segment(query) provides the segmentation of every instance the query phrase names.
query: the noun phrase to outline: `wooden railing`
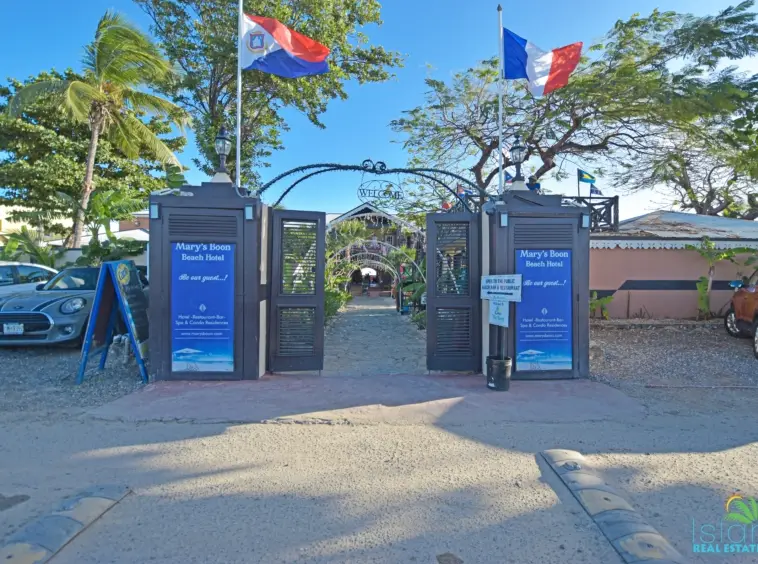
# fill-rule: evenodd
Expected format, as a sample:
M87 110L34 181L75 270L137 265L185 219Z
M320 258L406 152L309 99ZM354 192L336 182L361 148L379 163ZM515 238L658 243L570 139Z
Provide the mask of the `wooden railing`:
M590 211L590 228L591 232L614 232L619 230L619 196L614 196L610 197L598 196L585 197L581 196L564 196L564 200L569 200L581 205L588 207Z

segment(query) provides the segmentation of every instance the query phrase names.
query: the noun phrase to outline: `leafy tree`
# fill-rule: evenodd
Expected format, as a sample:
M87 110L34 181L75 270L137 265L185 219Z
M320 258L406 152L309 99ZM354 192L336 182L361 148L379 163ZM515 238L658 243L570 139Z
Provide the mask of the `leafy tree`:
M702 131L697 133L669 132L649 141L649 150L638 152L615 168L612 175L614 186L633 192L656 186L665 186L667 195L671 196L675 207L701 215L717 215L752 220L758 218L758 187L755 180L739 165L740 153L734 146L724 141L722 128L701 123ZM729 127L728 122L721 127Z
M503 97L504 115L502 126L506 143L518 133L526 143L529 156L538 159L534 174L538 178L550 172L560 179L572 174L563 165L576 159L605 165L606 160L650 150L650 142L661 130L700 133L698 119L730 115L743 107L746 83L731 69L712 71L723 59L733 60L754 54L758 48L758 26L751 10L754 1L750 0L706 18L656 10L646 18L636 15L626 21L618 21L602 42L590 46L567 86L539 99L530 95L522 82L511 81ZM497 59L492 59L454 76L450 83L427 78L428 91L424 104L408 111L391 124L394 130L405 135L404 145L410 152L414 163L466 173L484 191L496 185L498 156ZM506 152L503 166L512 164ZM678 70L673 70L673 62L679 63Z
M715 274L715 268L718 263L725 260L736 264L736 257L741 254L752 253L752 249L746 248L717 249L715 244L708 237L704 237L699 246L687 245L686 248L697 252L708 263L708 269L707 276L700 277L697 287L698 293L698 307L700 316L706 319L711 316L711 310L710 301L712 285Z
M376 0L288 0L273 2L269 0L247 0L244 5L246 12L275 18L290 27L330 47L330 72L323 75L292 80L258 72L246 72L243 79L242 110L242 185L249 186L257 182L259 169L265 165L272 151L281 148L280 132L288 128L281 114L283 108L293 108L307 116L315 126L324 127L318 117L326 110L328 100L348 98L343 84L350 80L366 83L386 81L391 76L389 69L401 64L398 55L370 43L362 29L373 24L380 24L380 3ZM153 21L152 31L160 40L170 59L184 70L182 81L169 84L166 89L174 101L191 113L201 158L194 163L208 174L214 170L217 159L213 145L213 141L221 125L233 125L236 120L237 3L224 0L135 0ZM236 157L234 148L229 158L233 170Z
M21 206L20 210L11 213L11 219L27 221L49 233L71 237L70 223L76 219L76 209L69 206L58 196L62 193L81 203L82 180L85 176L91 133L88 124L76 120L45 100L39 100L25 106L22 119L8 117L6 110L9 99L26 86L42 82L80 82L84 77L69 70L63 73L45 72L22 83L11 79L6 86L0 86L0 184L4 189L0 194L0 205ZM159 176L164 170L163 164L152 155L148 146L140 146L138 159L127 157L107 137L98 140L97 164L93 172L93 182L100 193L116 193L140 199L145 207L149 192L166 186ZM169 120L154 117L145 122L152 134L164 136L164 143L173 151L181 150L185 142L184 136L165 138L173 132Z
M7 112L12 116L24 118L24 109L40 99L56 104L70 115L75 121L87 123L90 129L90 137L81 192L79 198L79 207L74 220L72 243L75 247L80 245L84 219L82 210L86 208L94 187L93 179L100 136L105 136L127 158L138 158L145 148L160 161L179 164L172 151L138 116L144 112L165 116L180 125L184 122L183 114L177 106L162 98L144 91L139 88L169 82L174 76L173 68L150 39L118 14L107 12L99 21L94 41L87 46L83 63L85 71L82 77L73 79L37 81L17 91L8 104Z

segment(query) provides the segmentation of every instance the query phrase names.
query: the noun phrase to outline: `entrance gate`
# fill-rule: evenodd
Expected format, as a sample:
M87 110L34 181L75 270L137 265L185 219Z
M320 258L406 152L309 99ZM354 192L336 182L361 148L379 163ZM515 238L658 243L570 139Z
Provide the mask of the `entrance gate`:
M273 210L271 226L272 232L272 266L269 353L269 369L273 372L323 370L324 354L325 214L320 212Z
M481 307L479 282L480 278L480 216L469 213L440 213L427 215L427 370L481 371Z
M381 176L394 175L412 175L443 193L452 195L456 204L451 212L427 214L426 254L427 270L427 370L481 371L481 303L479 298L480 262L480 205L488 196L469 180L452 172L430 168L388 168L384 163L367 160L359 165L344 165L329 163L307 165L284 172L262 186L255 195L259 197L273 185L287 178L291 181L275 204L279 203L294 188L306 180L323 173L341 171ZM324 362L324 319L325 213L281 210L274 209L270 223L271 263L268 351L268 371L322 370Z

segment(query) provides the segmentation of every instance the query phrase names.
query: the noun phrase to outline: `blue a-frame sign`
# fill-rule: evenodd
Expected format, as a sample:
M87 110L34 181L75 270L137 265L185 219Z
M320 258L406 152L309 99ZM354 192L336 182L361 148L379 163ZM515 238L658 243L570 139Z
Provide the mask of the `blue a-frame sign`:
M123 261L103 262L100 271L95 296L84 340L76 383L82 384L88 360L90 355L101 354L99 370L104 368L116 324L120 316L126 328L128 336L143 382L148 383L148 377L145 361L148 337L147 300L143 290L138 271L133 261Z

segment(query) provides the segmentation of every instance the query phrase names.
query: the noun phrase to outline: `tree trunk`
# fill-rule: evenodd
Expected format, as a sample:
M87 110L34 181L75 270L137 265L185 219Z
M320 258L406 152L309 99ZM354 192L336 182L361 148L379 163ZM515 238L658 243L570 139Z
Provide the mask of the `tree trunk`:
M706 313L707 317L709 318L711 314L710 306L711 302L711 293L713 281L715 274L715 265L711 264L713 265L709 265L708 276L707 291L706 291L708 310Z
M87 156L85 178L83 183L81 196L79 202L79 207L76 211L73 226L73 235L71 239L71 248L77 248L81 247L81 243L85 219L85 211L88 205L91 194L93 190L93 179L96 154L102 122L102 119L91 119L91 137Z

